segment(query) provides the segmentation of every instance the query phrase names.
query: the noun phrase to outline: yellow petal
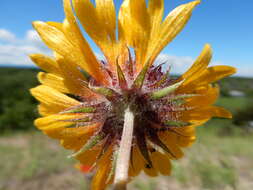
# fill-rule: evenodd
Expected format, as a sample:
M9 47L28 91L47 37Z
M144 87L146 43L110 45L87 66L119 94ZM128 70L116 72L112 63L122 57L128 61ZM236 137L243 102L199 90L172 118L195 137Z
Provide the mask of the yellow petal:
M137 148L136 145L133 149L133 158L132 156L133 161L132 162L134 171L136 172L134 173L139 173L141 170L142 168L145 173L146 174L150 176L154 177L158 175L158 173L153 166L152 168L147 167L147 163L140 151L138 146Z
M148 10L150 17L151 27L151 31L150 35L151 37L149 43L149 45L155 44L159 36L159 34L161 27L163 17L164 9L164 0L149 0L148 9Z
M79 104L79 102L65 95L50 87L44 85L40 85L30 90L32 95L37 99L44 104L53 108L54 106L59 107L63 110L68 108Z
M107 80L105 80L103 73L100 68L101 67L96 57L85 38L83 36L80 30L75 17L73 13L71 4L71 0L64 0L64 10L66 15L66 19L64 21L63 25L63 29L67 37L74 45L75 46L80 48L80 52L83 57L84 61L83 66L82 68L86 70L99 81L104 84L107 84Z
M92 183L92 190L105 190L107 184L106 183L107 177L110 172L109 164L107 163L99 167L99 170L98 168L97 172L93 178ZM110 162L110 160L107 161Z
M194 77L194 81L192 78L189 83L184 83L178 88L177 92L186 92L196 88L196 87L200 86L204 86L210 83L213 83L227 76L234 74L236 71L237 70L233 67L229 66L219 65L220 66L216 66L210 67L203 71L201 73L198 77Z
M217 117L230 118L232 117L231 113L223 108L214 106L207 106L209 107L198 108L193 110L185 111L181 113L180 120L187 122L193 123L197 123L201 121L206 121L212 118L213 117Z
M31 54L30 57L33 62L39 67L44 70L50 73L59 74L60 72L57 62L53 59L47 56L40 54Z
M90 149L81 154L76 157L80 162L84 165L92 166L96 160L97 157L101 150L101 148L99 149L95 147L96 148Z
M145 173L145 174L149 176L154 177L158 176L158 172L154 167L150 168L147 168L145 165L143 169Z
M172 130L176 132L169 131L163 132L165 133L160 133L160 136L163 136L163 138L169 139L173 141L177 146L182 147L186 147L192 145L195 141L196 137L195 130L196 126L187 126L189 127L184 127L179 130L177 129L179 128L175 128Z
M113 41L117 40L116 39L116 33L115 35L116 29L116 16L114 4L113 0L96 0L96 10L98 17L100 20L100 22L104 24L104 27L107 33L109 38Z
M87 86L87 83L83 75L76 65L63 58L62 56L56 55L57 58L56 58L64 80L64 84L71 93L82 96L88 99L92 99L98 97L98 96L93 93Z
M108 151L102 157L98 164L98 168L96 173L92 180L91 190L104 190L108 184L108 183L107 179L110 172L112 165L112 159L111 161L112 154L112 147L110 147Z
M73 6L76 14L86 31L91 37L94 41L105 40L104 37L106 36L106 32L104 26L103 28L104 23L102 24L95 7L93 5L90 1L91 0L73 0Z
M180 128L174 128L173 130L177 132L183 136L195 136L196 132L196 126L198 125L191 125L189 126L188 126ZM171 134L175 134L169 131L167 131L167 133Z
M171 159L179 159L183 157L183 155L184 155L179 146L177 143L177 139L175 138L168 137L168 135L164 138L162 137L161 139L163 142L168 148L173 155L172 155L168 153L165 154Z
M210 84L209 87L203 90L200 88L197 90L195 90L195 93L201 96L195 96L188 99L187 99L185 104L183 105L190 107L198 107L211 105L215 103L218 98L219 94L219 87L217 85L214 87L213 88Z
M114 4L112 0L96 0L96 7L94 7L90 0L73 0L73 4L76 14L85 30L94 41L100 48L104 54L112 71L115 71L116 61L119 52L117 43L116 42L116 26L115 11Z
M164 10L164 1L162 0L149 0L148 9L148 10L150 17L152 31L151 34L154 34L160 29L160 26L162 22ZM152 36L154 35L150 35Z
M89 134L90 133L79 136L81 137L75 138L77 137L70 138L66 138L61 140L60 142L62 146L66 149L77 151L81 148L83 147L83 146L89 139L93 134L92 133L90 137Z
M86 31L94 41L98 43L98 46L100 42L98 41L102 40L105 42L106 42L104 38L106 36L106 32L105 29L102 24L95 7L93 5L90 1L91 0L73 0L73 6L76 14L80 21L82 25Z
M33 26L37 31L41 38L46 44L47 46L70 61L78 63L79 62L78 58L81 57L77 55L77 52L70 41L67 39L63 31L58 28L60 27L56 27L46 23L38 21L34 22L33 21Z
M200 83L200 85L202 84L211 83L215 82L227 76L234 74L236 71L237 70L233 67L229 66L218 65L220 66L215 66L207 68L201 75L198 79Z
M64 25L65 31L68 35L72 42L73 40L75 44L80 44L78 45L83 46L85 47L81 47L84 51L86 48L90 49L88 44L84 37L83 36L81 32L77 23L77 21L73 13L71 5L71 0L64 0L64 9L68 26L66 25ZM96 56L92 55L90 55L94 58ZM87 46L89 47L86 47Z
M42 39L46 44L47 46L60 54L64 56L69 57L72 59L75 59L73 53L75 53L71 50L75 50L74 49L72 45L67 39L65 36L65 34L57 28L50 25L46 23L38 21L34 22L33 23L33 27L35 28Z
M176 145L180 147L185 147L189 146L193 144L196 138L196 129L195 131L196 126L202 125L201 124L201 123L197 123L199 124L191 125L186 127L178 128L174 128L173 131L175 132L169 131L160 132L159 135L162 139L168 140L173 139Z
M56 22L50 21L45 23L47 23L47 24L56 28L60 31L63 31L63 23Z
M78 128L66 128L54 129L44 130L45 133L52 138L61 139L67 139L82 138L88 140L88 139L97 129L101 124L96 124L92 125Z
M133 172L134 175L138 175L143 167L143 160L138 150L138 147L136 146L134 146L132 150L132 160L131 165Z
M119 39L126 42L126 44L135 48L136 58L137 71L140 71L143 66L145 63L147 54L148 42L150 38L150 32L151 28L150 21L150 17L148 13L146 5L145 0L125 0L122 5L119 12Z
M60 106L55 106L51 107L53 106L49 106L47 105L42 103L42 105L41 103L38 107L38 110L39 114L43 116L47 116L53 114L60 113L58 112L62 111L62 107Z
M171 171L171 164L169 159L163 154L157 151L156 151L152 153L151 154L151 159L154 166L162 175L168 175L166 176L170 175Z
M213 117L218 117L227 118L231 119L232 118L232 114L227 110L222 107L214 106L212 107L213 111Z
M152 55L150 61L153 62L162 49L177 36L177 35L184 27L190 18L193 10L200 2L199 0L185 4L181 5L173 10L166 18L164 22L162 24L160 29L159 36L154 44L151 44L149 51L149 54Z
M133 168L131 164L129 166L128 176L130 177L134 177L138 175Z
M195 141L196 140L196 136L192 136L188 137L179 136L178 139L178 145L181 147L188 147L192 145Z
M52 115L36 119L34 123L37 128L41 130L52 130L64 128L64 127L69 126L73 124L73 122L62 121L65 120L73 119L77 116L73 115L67 115L55 114L53 115Z
M64 85L64 79L61 77L54 74L49 73L39 72L38 74L38 78L39 82L43 84L44 85L51 87L61 92L66 93L70 93L69 89Z
M92 63L87 63L84 57L83 53L81 53L79 48L74 46L68 39L65 35L64 31L60 30L60 28L43 22L37 21L38 22L33 22L33 26L37 31L42 39L46 44L47 46L56 52L61 55L70 62L77 64L83 69L92 75L95 79L100 80L103 82L103 78L101 76L101 72L102 72L98 66L97 65L93 65L93 61Z
M104 54L106 58L111 70L115 71L116 65L115 63L117 58L119 55L119 50L118 45L116 42L116 15L113 0L96 0L96 7L94 7L90 0L83 0L85 1L77 0L73 0L73 5L77 15L83 26L86 31L94 41L100 48ZM78 40L74 39L71 41L76 41L78 44L78 41L83 52L85 52L85 58L87 63L91 63L95 62L95 57L88 45L86 41L85 42L81 35L72 12L71 1L65 0L64 4L67 21L64 22L65 29L65 33L71 38L78 36ZM99 81L105 78L102 74Z
M113 0L96 0L96 11L101 24L102 23L103 24L106 32L106 37L108 40L108 42L100 45L101 48L104 53L105 56L112 71L116 71L116 59L118 58L120 50L120 45L117 43L116 38L116 14Z
M210 45L208 44L206 44L203 49L201 53L197 59L187 72L184 73L180 78L180 80L187 79L186 81L189 82L189 79L187 78L193 79L200 75L203 70L206 69L212 57L212 50Z
M168 157L168 158L173 159L178 159L182 157L183 157L184 154L183 153L180 148L178 144L178 141L177 136L173 135L173 133L164 132L160 132L158 133L159 137L163 143L167 146L170 151L170 153L165 152Z
M47 74L45 73L39 73L38 76L39 81L43 84L47 86L49 86L61 92L87 96L90 96L95 93L91 93L89 89L84 86L84 82L82 81L86 81L83 74L81 73L77 67L77 65L73 64L70 62L68 62L62 58L61 57L61 61L58 55L57 58L57 62L54 60L48 57L43 55L35 54L36 55L31 55L31 58L38 63L39 67L40 66L45 70L52 73Z
M144 166L143 170L145 174L151 177L155 177L158 176L158 171L155 170L153 166L153 168L145 168Z
M212 111L211 109L207 110L209 109L198 109L196 110L192 110L183 112L180 117L180 120L186 122L197 123L201 120L206 120L207 122L210 118L211 120L212 115Z

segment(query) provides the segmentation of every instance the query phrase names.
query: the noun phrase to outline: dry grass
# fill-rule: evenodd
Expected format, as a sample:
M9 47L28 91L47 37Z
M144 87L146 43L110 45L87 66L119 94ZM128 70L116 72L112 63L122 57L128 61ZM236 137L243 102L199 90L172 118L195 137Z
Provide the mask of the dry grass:
M156 178L148 178L144 175L141 175L132 182L129 187L130 190L199 190L207 189L214 190L253 190L253 162L252 136L246 136L220 137L210 132L206 132L200 128L201 135L197 143L191 148L186 151L186 156L181 160L173 162L173 174L169 177L164 176ZM75 190L88 190L84 176L74 169L72 166L75 162L66 158L69 153L59 146L57 142L39 133L29 133L0 137L0 190L35 190L56 190L60 189Z

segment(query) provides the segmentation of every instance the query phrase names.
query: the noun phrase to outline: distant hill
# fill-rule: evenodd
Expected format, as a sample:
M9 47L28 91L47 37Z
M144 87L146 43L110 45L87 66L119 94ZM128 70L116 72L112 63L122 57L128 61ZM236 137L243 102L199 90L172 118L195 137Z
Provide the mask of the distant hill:
M227 77L229 78L222 79L219 83L222 88L221 89L221 94L224 96L229 96L229 91L235 91L242 92L247 96L253 96L253 78L239 77Z

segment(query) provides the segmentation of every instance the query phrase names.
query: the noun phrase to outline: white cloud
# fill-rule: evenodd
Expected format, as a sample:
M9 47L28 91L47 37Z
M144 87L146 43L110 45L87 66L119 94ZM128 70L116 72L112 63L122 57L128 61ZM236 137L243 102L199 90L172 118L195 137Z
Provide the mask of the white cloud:
M35 30L28 30L26 33L26 39L32 42L35 42L33 41L38 42L40 41L40 38Z
M42 42L38 34L35 30L28 30L26 33L26 41L35 46L36 47L38 47L44 49L47 47Z
M50 51L43 43L40 39L37 33L33 30L28 30L24 38L17 38L14 34L9 31L5 29L0 29L0 65L13 66L34 66L34 65L27 55L34 53L40 53L50 55Z
M157 58L155 62L155 64L158 64L165 63L165 67L162 68L166 70L170 65L171 69L171 73L176 74L181 74L187 70L192 64L194 62L193 58L189 57L182 57L176 56L165 54L160 54Z
M15 35L7 30L5 29L1 29L0 27L0 41L11 42L15 40Z

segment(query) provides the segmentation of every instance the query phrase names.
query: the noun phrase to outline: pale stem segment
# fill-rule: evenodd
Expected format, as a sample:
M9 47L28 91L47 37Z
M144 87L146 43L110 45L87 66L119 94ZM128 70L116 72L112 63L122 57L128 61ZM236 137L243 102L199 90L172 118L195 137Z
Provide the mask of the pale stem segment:
M128 180L128 172L130 159L131 153L132 140L133 136L134 124L134 116L133 111L132 113L129 107L125 110L124 121L124 125L121 139L119 151L117 159L116 166L114 182L114 190L126 190L126 188Z

